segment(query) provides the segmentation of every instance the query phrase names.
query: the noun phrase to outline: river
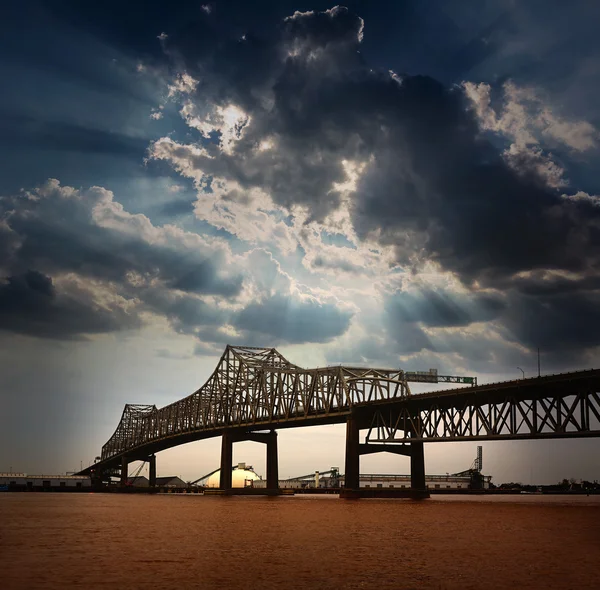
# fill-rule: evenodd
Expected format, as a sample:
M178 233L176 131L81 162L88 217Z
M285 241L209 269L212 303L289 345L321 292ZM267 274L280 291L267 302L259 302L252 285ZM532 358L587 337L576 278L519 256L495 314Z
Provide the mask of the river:
M439 496L423 501L391 499L341 500L336 496L254 497L204 497L200 495L162 495L26 493L0 493L0 587L4 589L104 588L125 589L200 588L205 589L376 588L413 589L600 589L600 496L517 496L489 497Z

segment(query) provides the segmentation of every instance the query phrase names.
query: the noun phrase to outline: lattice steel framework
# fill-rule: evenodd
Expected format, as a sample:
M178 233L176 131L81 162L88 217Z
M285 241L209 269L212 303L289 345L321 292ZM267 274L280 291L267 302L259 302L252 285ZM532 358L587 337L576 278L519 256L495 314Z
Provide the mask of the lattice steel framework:
M409 441L422 441L481 440L586 436L600 436L600 371L586 371L582 372L509 383L478 387L476 391L464 389L416 396L395 407L376 409L369 415L370 423L366 441L373 443L405 443Z
M130 442L136 440L144 426L144 418L148 417L158 410L155 405L126 404L120 421L116 431L109 441L116 448L124 448L128 446ZM104 449L101 457L104 458Z
M160 409L153 406L126 406L121 421L112 437L102 448L102 462L160 440L200 431L220 430L224 428L267 425L284 421L299 421L326 416L348 414L356 404L404 399L411 394L403 370L344 367L340 366L311 369L303 369L289 362L275 348L260 348L227 346L217 367L204 386L186 398Z
M369 429L366 444L376 445L425 441L478 440L560 437L600 436L600 370L587 371L487 385L412 395L407 382L412 374L399 370L336 366L306 370L289 362L273 348L232 347L228 346L206 384L188 397L160 409L153 406L127 405L116 431L102 449L101 461L92 468L102 471L113 468L123 458L135 460L169 447L223 433L231 429L253 430L345 422L351 415L360 429Z

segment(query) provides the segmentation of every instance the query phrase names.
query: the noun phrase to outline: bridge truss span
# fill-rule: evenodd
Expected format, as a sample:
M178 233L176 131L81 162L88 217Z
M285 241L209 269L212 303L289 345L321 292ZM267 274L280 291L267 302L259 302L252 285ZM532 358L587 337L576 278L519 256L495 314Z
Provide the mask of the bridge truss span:
M126 405L120 422L114 434L102 448L101 461L105 462L153 444L166 446L193 439L194 435L218 434L225 429L270 426L296 422L324 423L344 420L356 405L404 399L411 394L403 370L398 370L335 366L306 370L291 363L273 348L260 348L227 346L215 370L203 387L186 398L159 409L153 406Z
M305 369L291 363L275 349L227 346L216 368L204 385L189 396L162 408L151 405L126 405L117 429L102 449L100 461L79 473L98 477L112 474L120 467L122 485L127 481L127 465L134 461L150 461L151 482L156 480L156 452L203 438L222 436L221 471L221 488L231 489L232 444L246 439L265 443L267 450L267 480L270 487L277 487L277 429L324 424L346 423L345 486L353 490L359 489L359 457L376 452L391 452L411 457L412 487L421 493L425 490L424 443L443 441L600 437L600 369L476 386L475 378L461 378L474 386L412 395L408 381L441 380L436 373L412 373L401 370L342 366ZM450 383L459 377L441 376ZM363 443L360 432L367 430Z
M402 404L392 407L378 408L369 415L370 424L363 424L368 430L366 441L376 444L415 441L429 442L458 440L508 440L600 436L600 371L583 371L577 373L530 379L479 387L475 390L458 390L414 396Z

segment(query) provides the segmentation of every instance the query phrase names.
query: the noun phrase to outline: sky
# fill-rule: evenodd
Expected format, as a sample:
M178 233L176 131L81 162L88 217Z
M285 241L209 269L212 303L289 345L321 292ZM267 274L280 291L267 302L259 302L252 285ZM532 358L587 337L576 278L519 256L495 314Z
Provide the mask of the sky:
M0 281L0 469L32 473L73 471L89 464L115 429L125 403L166 405L198 389L207 380L226 344L274 347L303 368L344 363L475 376L483 383L537 375L537 349L543 374L600 366L600 147L600 43L596 34L600 5L584 1L355 1L339 6L319 1L101 2L24 0L6 3L0 45ZM484 471L501 481L552 483L564 477L600 479L599 441L564 441L484 443ZM340 425L280 432L280 474L290 476L343 465L344 429ZM211 439L160 453L158 473L194 479L218 466L220 440ZM475 459L477 442L426 445L426 467L429 474L462 471ZM408 460L385 454L362 458L363 472L408 472ZM240 442L234 456L264 473L264 447Z

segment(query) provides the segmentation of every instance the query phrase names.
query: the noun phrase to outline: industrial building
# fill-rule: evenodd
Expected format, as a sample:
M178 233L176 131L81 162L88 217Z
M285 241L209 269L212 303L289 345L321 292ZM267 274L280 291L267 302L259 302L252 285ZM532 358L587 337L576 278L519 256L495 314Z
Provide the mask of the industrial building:
M188 484L177 476L156 477L156 488L187 488ZM148 478L144 476L133 476L128 478L127 483L128 486L139 488L145 488L150 487L150 482Z
M64 489L74 490L78 488L91 488L91 480L89 476L66 475L31 475L24 473L0 473L0 486L4 489L17 491L24 490L38 491L45 490L56 490L60 491Z
M432 490L438 489L443 490L478 489L489 488L489 479L485 480L484 485L480 486L475 484L471 475L450 474L448 475L426 475L425 481L427 489ZM411 487L411 479L410 475L364 474L360 476L360 488L394 488L407 489ZM344 480L341 478L342 486Z
M491 476L481 474L482 464L482 446L477 446L477 455L470 468L459 473L440 475L425 475L426 488L431 491L440 490L446 490L450 491L457 490L490 489ZM345 477L339 473L339 468L333 467L323 472L316 472L301 476L278 481L279 487L285 489L337 489L345 487ZM380 489L411 489L411 475L395 474L359 474L359 488L367 489L371 488ZM266 487L266 480L260 480L253 483L254 487Z
M177 476L166 476L162 477L156 477L156 486L160 488L187 488L188 484Z
M430 490L448 490L489 489L490 476L481 476L480 482L475 474L465 473L464 474L442 475L426 475L426 487ZM317 472L303 476L279 481L279 487L283 489L328 489L344 487L344 477L340 475L335 467L330 470L322 473ZM409 489L411 485L411 475L385 474L360 474L360 488L378 488ZM266 487L266 480L260 480L253 483L253 487Z
M145 488L151 486L148 478L144 476L132 476L127 479L127 486L136 487L143 487Z

